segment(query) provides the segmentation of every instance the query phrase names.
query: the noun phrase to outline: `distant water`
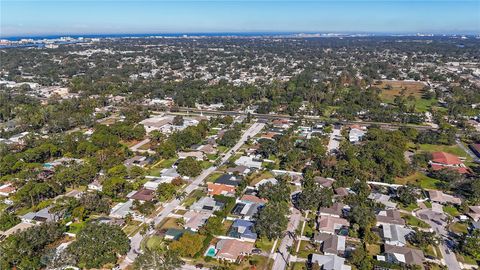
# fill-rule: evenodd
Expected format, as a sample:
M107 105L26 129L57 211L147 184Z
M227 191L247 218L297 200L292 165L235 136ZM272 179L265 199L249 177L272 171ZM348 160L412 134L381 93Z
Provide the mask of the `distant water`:
M295 32L233 32L203 33L155 33L133 34L88 34L83 35L79 34L49 35L27 36L20 36L2 37L2 39L6 39L12 41L18 41L22 39L32 39L36 40L47 39L57 39L63 37L80 38L78 37L89 38L132 38L151 37L155 36L170 37L178 37L189 36L187 37L197 36L216 37L241 36L245 37L252 36L274 36L289 35L300 34Z

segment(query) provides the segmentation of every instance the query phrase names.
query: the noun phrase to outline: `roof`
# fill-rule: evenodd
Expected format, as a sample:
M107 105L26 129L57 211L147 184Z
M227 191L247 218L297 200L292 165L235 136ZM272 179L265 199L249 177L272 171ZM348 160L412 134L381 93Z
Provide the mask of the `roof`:
M340 228L343 226L349 226L350 224L346 219L337 217L329 216L321 216L318 218L318 222L319 226L318 227L319 231L327 232L332 234L335 233L335 230Z
M340 188L336 188L334 191L337 196L343 197L348 195L349 193L348 189L341 187Z
M132 199L142 201L150 201L154 199L155 197L155 191L150 189L143 188L139 190L129 198Z
M183 227L191 229L195 231L199 229L200 227L204 225L208 218L212 215L211 213L201 212L191 211L189 211L184 214L185 223Z
M33 226L35 225L31 223L22 222L18 224L2 233L0 231L0 235L7 237L13 234L20 232Z
M217 257L224 258L236 261L241 255L250 253L254 247L254 243L250 242L246 242L238 240L232 239L221 239L218 243L217 241L216 247L218 251L216 255Z
M480 206L469 206L469 210L468 214L474 221L478 221L480 218Z
M342 215L342 211L344 207L344 204L342 203L335 203L330 207L321 207L320 210L320 214L324 214L340 216Z
M254 195L250 195L246 194L239 199L244 202L255 203L263 204L267 202L267 200L265 199L260 198Z
M198 159L203 159L203 153L199 151L191 151L189 152L178 152L178 155L180 159L183 159L188 157L192 157Z
M318 184L324 187L331 187L333 184L335 180L330 178L326 178L318 176L316 176L315 178L314 176L314 181Z
M9 194L15 191L17 189L10 183L6 183L8 184L5 184L1 186L0 187L0 193L1 193Z
M238 172L236 173L242 174L248 171L249 169L248 167L241 165L239 165L235 167L231 167L227 169L228 174L229 173L233 173Z
M253 239L253 240L257 239L257 234L253 232L254 223L250 221L239 219L238 219L234 221L228 234L231 237L240 238L244 238Z
M456 156L452 154L444 152L433 152L431 161L437 163L449 165L457 165L462 164L461 160Z
M345 251L345 249L346 237L323 233L316 233L314 237L314 241L323 243L322 244L322 251L325 253L336 254L340 251Z
M185 230L177 229L173 228L169 228L165 233L166 236L170 236L171 237L175 240L178 240L185 232Z
M398 260L408 264L422 265L424 260L424 255L422 251L417 249L412 249L412 248L396 246L386 244L384 245L385 253L390 254L394 254L401 255L403 256L395 256Z
M208 188L208 194L211 195L219 195L234 194L235 192L235 187L233 186L222 184L213 183L209 183L207 184Z
M435 202L444 203L461 204L461 199L453 196L451 195L446 194L441 191L435 190L428 190L429 197L431 201Z
M352 266L345 265L345 259L340 257L336 255L326 255L312 254L311 262L317 264L323 268L320 269L327 270L350 270Z
M240 183L240 181L233 175L228 174L224 174L217 178L214 183L217 184L222 184L235 187L239 185Z
M392 224L386 224L382 226L382 230L383 236L388 244L397 245L403 246L407 244L406 238L405 237L413 231L400 225Z
M438 164L431 164L431 166L432 170L436 171L444 169L454 170L461 174L466 174L470 173L469 169L465 167L461 166L450 166Z
M224 204L215 200L214 198L210 197L202 197L202 198L190 206L190 209L196 211L209 212L213 212L221 209L224 205Z
M405 221L402 218L399 211L392 209L388 209L390 210L382 211L376 216L377 222L377 223L390 224L405 225Z

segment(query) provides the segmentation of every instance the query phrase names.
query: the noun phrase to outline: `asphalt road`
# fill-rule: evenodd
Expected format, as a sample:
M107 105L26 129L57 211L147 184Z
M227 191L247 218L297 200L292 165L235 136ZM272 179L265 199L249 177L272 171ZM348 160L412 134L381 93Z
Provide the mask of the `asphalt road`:
M262 130L265 125L264 123L254 123L250 128L245 131L240 139L235 146L230 149L221 160L221 164L225 163L247 140L249 137L253 137ZM124 269L133 262L140 252L140 246L142 241L144 237L139 232L130 238L131 244L130 242L131 248L126 257L120 265L120 269ZM155 226L159 224L172 213L172 211L182 204L182 200L175 199L165 204L164 203L164 207L156 217L152 219L147 219L146 222L148 225L152 220L155 222ZM194 190L204 183L204 179L218 168L216 166L212 166L203 171L199 176L194 179L184 190L187 196ZM156 230L150 230L147 232L147 236L153 234Z
M287 232L282 240L277 252L275 260L272 269L275 270L285 270L290 259L290 254L288 248L293 246L294 240L294 235L295 231L299 224L301 217L301 212L298 210L292 207L291 212L289 223L287 228Z

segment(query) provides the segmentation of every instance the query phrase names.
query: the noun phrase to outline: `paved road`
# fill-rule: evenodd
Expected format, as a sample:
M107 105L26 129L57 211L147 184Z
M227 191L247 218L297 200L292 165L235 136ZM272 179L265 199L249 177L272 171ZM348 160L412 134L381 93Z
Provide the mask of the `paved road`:
M446 244L448 233L449 232L445 229L446 223L441 220L435 220L438 222L428 219L423 219L420 214L423 212L432 211L429 209L424 209L416 212L416 215L422 219L429 224L432 228L442 239L440 246L440 250L445 263L449 270L460 270L461 268L459 263L454 253L454 251L449 248Z
M298 227L301 217L301 212L295 208L291 208L291 214L289 223L287 228L287 232L284 237L278 249L274 263L272 269L275 270L285 270L287 266L287 262L290 261L290 254L287 249L293 245L294 239L293 237L296 229Z
M457 138L456 140L456 144L461 148L476 162L480 162L480 159L467 147L460 141L461 140Z
M328 152L333 152L334 150L338 150L339 146L340 146L341 130L342 129L338 129L334 128L332 133L330 135L328 146L327 145Z
M247 130L246 130L240 139L235 146L222 157L220 165L221 164L225 163L245 142L248 138L254 136L262 130L265 125L264 123L255 123ZM139 232L130 239L131 243L131 248L126 257L124 261L120 264L120 268L124 269L130 264L134 261L140 251L141 240L142 241L144 237ZM180 207L182 200L175 199L163 205L165 206L156 217L152 219L147 219L146 222L148 224L153 220L156 226L157 225L170 215L179 205ZM185 189L186 195L190 194L194 190L198 188L203 183L205 178L217 169L216 165L206 169L188 185ZM151 235L156 231L150 230L146 235Z

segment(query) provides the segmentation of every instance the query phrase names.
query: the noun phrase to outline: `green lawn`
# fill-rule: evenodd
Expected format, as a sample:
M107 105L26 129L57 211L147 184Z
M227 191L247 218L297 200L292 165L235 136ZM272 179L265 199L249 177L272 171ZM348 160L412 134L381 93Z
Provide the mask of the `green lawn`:
M160 248L162 245L163 240L160 236L156 235L152 235L147 241L146 243L146 247L150 249L153 249Z
M224 174L224 173L216 171L212 173L204 180L208 183L209 182L213 182L222 175Z
M443 211L453 217L459 216L460 214L458 210L453 206L449 205L443 207Z
M421 220L416 217L407 214L401 213L402 219L403 217L407 224L407 225L414 226L422 228L429 228L430 226L425 222Z
M381 253L381 250L380 245L374 244L367 244L367 247L366 248L369 255L374 256L375 256Z
M456 223L452 223L449 228L450 230L458 234L461 234L468 233L468 224L459 222L454 222Z
M402 209L407 211L411 211L410 212L418 208L418 205L415 203L414 203L407 205L406 206L401 203L399 203L398 206Z
M85 226L85 222L81 222L79 223L71 223L73 224L69 225L68 232L71 233L76 234Z
M202 197L206 195L206 194L203 190L197 189L198 190L194 190L185 200L184 199L183 206L187 208L189 207L199 199Z
M300 244L300 248L297 254L298 257L302 258L306 258L311 254L316 252L316 250L314 246L309 242L311 241L304 241L302 240ZM295 243L292 248L295 249L296 249L296 243Z
M274 242L274 240L271 241L267 238L259 238L255 243L255 247L260 249L265 252L270 253L271 250L273 246Z
M439 183L442 181L426 176L425 174L418 172L415 173L409 176L402 178L397 178L395 181L396 184L400 184L404 185L407 184L411 184L415 186L420 187L424 189L437 189L437 183Z
M291 268L289 269L294 270L307 270L307 268L306 263L302 262L293 262L295 263L291 263Z

